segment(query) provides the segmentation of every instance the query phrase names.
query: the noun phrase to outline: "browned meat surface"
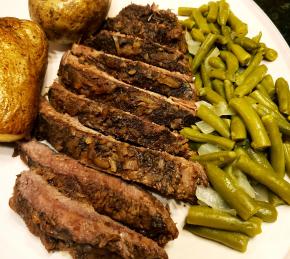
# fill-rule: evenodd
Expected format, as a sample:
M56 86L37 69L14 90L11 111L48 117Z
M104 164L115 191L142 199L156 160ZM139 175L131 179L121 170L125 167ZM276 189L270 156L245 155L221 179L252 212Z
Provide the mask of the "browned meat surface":
M134 35L139 37L143 39L148 39L155 42L177 48L184 53L187 51L187 46L185 41L184 34L182 27L178 21L176 15L169 10L158 10L158 8L155 4L146 6L131 4L124 8L116 17L112 18L108 18L105 27L108 30L113 31L117 31L124 34Z
M88 64L93 65L99 69L111 75L117 79L124 82L138 87L147 90L169 97L171 96L185 100L191 103L194 103L196 96L196 91L194 87L192 77L187 75L169 71L155 66L152 66L143 62L127 59L113 55L108 54L101 51L97 51L91 48L81 45L74 44L71 51L66 55L73 55L78 57L78 61L82 64Z
M128 184L120 179L102 172L85 167L76 160L72 159L65 155L53 152L49 147L36 141L32 141L24 143L20 143L19 150L21 157L29 167L42 167L47 169L35 171L42 176L47 181L49 185L55 186L58 190L66 196L80 201L84 201L92 205L97 212L101 214L106 215L119 222L156 241L161 245L165 244L170 240L175 239L178 235L178 231L174 223L170 217L169 211L164 207L162 203L149 193L132 184Z
M40 105L40 111L37 132L38 136L47 140L59 151L79 160L86 165L99 169L118 176L124 179L142 184L156 191L165 196L193 203L196 201L195 192L197 184L207 185L207 180L206 175L202 166L198 163L192 162L180 157L173 156L165 152L161 152L140 147L133 146L123 142L118 141L109 136L106 136L83 126L76 120L69 116L58 113L49 105L47 101L42 101Z
M23 173L17 177L13 195L9 202L10 207L22 217L30 231L37 236L39 236L42 242L48 251L63 250L69 251L75 259L104 258L125 258L129 259L136 258L150 258L155 259L164 258L168 258L164 250L153 241L137 233L107 217L99 214L88 204L71 199L63 195L55 188L49 185L41 176L36 173L39 169L34 169Z
M102 30L102 31L95 35L90 38L86 39L83 44L108 53L133 60L140 61L172 71L177 71L186 74L190 74L190 70L188 58L181 52L176 49L147 40L132 36L106 30Z
M190 157L190 152L186 139L177 133L173 133L166 127L147 121L136 116L118 109L113 108L108 105L93 101L73 93L64 88L60 83L55 82L50 89L49 94L49 99L52 106L58 111L62 113L66 113L77 118L85 126L98 130L106 135L111 135L123 141L125 141L145 147L163 151L176 155L186 157Z
M128 112L140 117L156 123L156 124L163 125L172 129L181 129L182 127L194 124L196 120L195 116L196 112L196 106L183 103L180 99L172 98L168 98L127 84L120 81L91 65L84 65L79 63L77 57L70 55L64 55L60 65L59 74L60 78L67 88L76 93L84 95L88 98L96 101L105 103L114 107Z

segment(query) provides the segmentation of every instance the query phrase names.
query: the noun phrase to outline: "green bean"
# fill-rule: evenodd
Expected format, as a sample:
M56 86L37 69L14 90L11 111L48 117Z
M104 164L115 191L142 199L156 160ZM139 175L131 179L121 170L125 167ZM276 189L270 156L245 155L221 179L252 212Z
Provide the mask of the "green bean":
M256 42L257 43L259 43L261 39L262 35L262 32L259 32L259 34L253 37L252 40Z
M290 106L289 91L289 87L288 83L285 79L280 77L276 81L275 86L278 99L279 107L280 112L284 114L288 114L288 107Z
M217 242L229 247L233 249L241 252L245 252L247 248L248 240L249 242L249 237L243 234L239 233L226 231L203 227L194 226L190 225L186 225L185 228L188 231L194 234Z
M231 81L229 80L225 80L224 83L224 88L227 102L229 102L233 97L234 99L234 87Z
M251 55L244 49L239 45L231 42L229 42L227 46L228 46L228 49L232 51L234 53L238 60L241 65L247 65L251 58Z
M211 33L216 34L220 34L221 32L221 31L218 25L214 23L208 23Z
M226 99L225 92L224 84L223 81L219 80L220 79L216 79L212 81L212 86L214 90L215 91L225 99Z
M212 104L218 104L222 102L225 102L225 99L220 95L213 90L209 87L205 87L204 90L204 98Z
M272 192L270 190L269 195L269 203L275 207L282 205L285 205L285 202L278 196Z
M239 68L239 64L238 60L235 55L228 51L220 51L220 57L226 62L227 72L227 79L231 81L235 81L235 74L236 72Z
M236 34L238 37L245 36L248 32L248 28L247 24L243 22L236 16L230 11L228 19L228 23L232 29Z
M205 65L203 62L200 67L200 73L203 84L205 88L212 88L212 84L206 69L205 66Z
M209 33L206 37L200 48L195 56L193 60L192 69L193 74L195 74L195 73L213 46L216 40L216 35Z
M204 14L208 12L209 11L209 7L208 4L204 4L202 5L198 8L201 13Z
M178 10L178 15L181 16L189 16L191 15L194 8L188 7L179 7Z
M278 214L276 208L271 204L266 202L260 201L256 201L256 202L260 208L256 214L254 215L257 217L261 219L265 222L270 222L268 223L275 222L277 219Z
M208 34L210 33L210 30L208 24L206 20L203 16L199 9L195 8L193 8L191 16L194 20L195 21L198 28L200 28L203 33Z
M283 143L283 148L284 152L285 160L286 171L289 177L290 177L290 143Z
M204 105L202 105L198 108L196 116L211 126L222 136L226 138L229 138L230 135L229 128L220 117L216 115L213 111L206 106Z
M197 89L198 93L200 93L202 88L203 88L203 85L202 80L200 74L201 73L196 73L195 76L194 84L196 89Z
M277 51L273 49L269 48L266 48L264 58L268 61L275 61L277 59L278 55Z
M214 23L215 22L216 22L218 14L218 6L217 2L209 2L208 5L209 9L207 17L208 22Z
M278 111L278 107L276 105L270 98L265 95L260 91L258 90L256 90L249 95L253 98L259 103L263 105L268 107L274 111Z
M208 74L210 78L215 78L221 80L225 80L226 78L226 72L224 70L218 69L212 69L208 71Z
M186 221L187 224L202 226L217 229L238 232L245 234L251 237L253 237L261 233L261 220L257 218L251 218L247 221L243 221L234 216L222 211L203 206L197 206L190 206Z
M265 153L258 151L252 149L252 148L249 147L244 150L246 151L248 156L255 162L263 166L269 170L274 171L272 167L265 154Z
M194 40L196 41L203 42L205 39L205 37L201 29L193 28L191 31L191 35Z
M216 43L221 44L219 45L224 45L228 44L229 40L225 37L221 35L217 35Z
M244 96L244 98L248 103L252 105L252 106L257 104L257 101L256 100L249 96Z
M260 83L256 86L256 89L260 91L263 95L269 99L271 99L270 95L268 93L266 88Z
M230 27L228 26L221 26L221 30L222 34L228 41L229 42L233 41L232 40L232 32Z
M230 180L226 173L215 165L211 163L207 163L205 166L207 173L210 182L214 188L230 206L236 210L238 215L243 219L247 220L257 212L259 208L256 204L254 200L240 188L236 186Z
M232 117L231 126L231 139L235 141L243 140L247 138L247 133L246 128L242 120L239 116L234 116Z
M267 72L268 68L264 65L259 65L261 66L256 67L245 79L243 83L236 88L234 94L238 97L242 97L250 93L257 85L263 78Z
M251 39L247 37L238 37L234 39L234 41L235 43L240 45L245 49L250 52L257 49L259 46L260 45Z
M266 131L260 118L252 107L246 100L245 98L233 98L229 103L230 107L232 108L240 115L244 122L246 127L251 135L253 148L258 149L262 149L270 146L272 144L271 143L268 136Z
M230 8L228 3L224 0L221 0L217 3L219 4L219 8L217 20L218 24L222 26L226 25L228 19L230 14Z
M290 204L290 184L282 178L277 174L256 163L249 158L243 155L242 155L236 160L235 165L237 167L245 173L253 178L260 183L263 184L289 204Z
M203 143L208 143L217 145L226 150L230 150L234 148L235 142L229 139L222 137L210 134L204 134L190 128L183 128L180 132L180 134L186 138L196 142Z
M180 21L182 25L186 28L190 30L191 29L192 29L195 24L195 22L190 18L186 18L188 19L182 20Z
M210 162L218 166L223 166L232 162L236 159L236 153L233 151L218 151L220 152L209 153L211 154L199 155L195 155L191 156L191 160L200 162L202 164Z
M208 59L208 62L210 66L216 69L226 70L224 69L226 69L226 65L225 64L220 57L212 57Z
M259 52L252 58L252 60L250 62L248 67L241 73L237 75L236 76L236 83L237 85L241 85L251 72L260 64L263 58L263 53Z

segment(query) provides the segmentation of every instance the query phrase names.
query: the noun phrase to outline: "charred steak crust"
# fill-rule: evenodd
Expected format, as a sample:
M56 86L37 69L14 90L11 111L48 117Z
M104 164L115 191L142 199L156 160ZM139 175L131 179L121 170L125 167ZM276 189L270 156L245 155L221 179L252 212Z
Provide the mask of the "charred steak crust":
M116 17L112 18L108 18L104 28L110 31L117 31L124 34L134 35L143 39L148 39L155 42L177 48L184 53L187 51L187 46L185 41L184 32L182 27L177 18L175 14L168 10L158 10L158 8L155 4L151 5L141 6L142 5L131 4L124 8Z
M186 139L177 133L173 133L167 128L143 119L131 114L102 103L92 101L88 99L73 93L64 88L60 83L54 82L48 93L50 103L58 112L65 113L77 118L85 126L98 130L106 135L111 135L123 141L126 141L133 144L157 150L165 151L174 155L182 156L188 158L190 157L190 152Z
M186 100L190 103L194 103L196 99L196 91L194 87L193 80L190 76L176 72L172 72L164 69L141 62L123 58L100 51L97 51L91 48L81 45L74 44L68 55L72 55L77 56L80 63L85 64L93 65L99 69L111 75L117 79L124 82L149 91L155 92L168 97L172 96L181 99Z
M172 129L181 129L182 127L191 125L196 122L196 106L183 103L180 99L172 98L168 98L124 83L99 70L93 66L80 64L75 56L64 55L61 62L59 70L59 75L61 80L68 89L74 92L85 96L90 99L107 104L153 122L157 124L165 126Z
M113 32L105 30L103 30L90 38L86 39L82 44L86 45L105 52L122 57L128 58L133 60L140 61L172 71L177 71L184 74L190 74L190 68L188 59L183 53L176 49L150 41L150 40L143 39L129 35L125 35L117 32Z
M126 180L136 182L151 188L165 196L192 203L196 202L195 191L198 184L207 185L207 180L205 172L202 166L198 163L192 162L180 157L173 156L167 153L134 146L116 140L110 137L89 129L83 126L76 120L67 115L59 114L49 105L47 101L41 101L38 127L38 136L47 140L59 151L79 160L87 165L107 172L118 176Z
M170 240L175 239L178 235L178 231L174 223L170 217L169 211L165 208L161 202L148 192L134 185L125 182L118 178L84 166L77 161L65 155L54 152L47 146L36 141L32 141L19 144L19 152L21 157L29 167L42 167L47 169L34 171L40 175L51 185L57 188L63 194L71 198L91 204L98 213L108 216L117 221L158 242L159 245L164 245Z
M17 177L13 195L9 202L10 207L22 217L31 232L40 237L47 250L67 250L76 258L80 259L89 258L103 258L102 255L106 258L155 258L168 258L164 250L158 246L155 242L135 232L105 216L99 214L88 204L73 200L63 195L50 185L39 175L34 172L41 169L34 169L23 173Z

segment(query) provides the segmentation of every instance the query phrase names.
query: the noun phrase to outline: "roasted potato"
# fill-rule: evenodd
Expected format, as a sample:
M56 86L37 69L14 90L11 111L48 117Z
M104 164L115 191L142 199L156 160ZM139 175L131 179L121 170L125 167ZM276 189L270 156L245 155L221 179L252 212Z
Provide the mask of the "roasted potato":
M29 0L29 10L31 19L39 24L44 30L49 40L64 44L68 44L77 41L82 34L87 34L98 29L98 28L104 20L111 4L111 0L48 0L44 1L40 0Z
M8 18L0 18L0 142L10 142L18 140L28 135L32 127L33 122L37 114L38 104L39 97L47 64L48 48L47 40L45 34L38 24L30 21L7 17Z

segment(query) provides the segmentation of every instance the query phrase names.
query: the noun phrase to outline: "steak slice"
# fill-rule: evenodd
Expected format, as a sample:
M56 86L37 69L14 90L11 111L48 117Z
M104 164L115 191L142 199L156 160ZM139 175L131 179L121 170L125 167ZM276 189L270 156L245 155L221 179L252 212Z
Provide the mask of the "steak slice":
M195 90L192 77L177 72L173 72L154 66L139 61L135 61L128 59L105 53L101 51L97 51L91 48L81 45L74 44L68 55L72 55L77 56L80 63L93 65L99 69L111 75L117 79L124 82L138 87L147 90L169 97L171 96L185 100L191 103L194 103L196 96L196 90Z
M46 170L37 170L36 172L42 176L49 184L57 188L63 194L68 197L91 204L98 213L109 216L113 219L158 242L159 245L164 245L170 240L177 238L178 231L170 216L169 212L158 199L149 193L134 185L126 183L120 179L102 172L85 167L76 160L72 159L65 155L53 152L49 147L36 141L32 141L24 143L20 143L18 148L22 159L29 167L42 167Z
M80 64L77 57L65 54L61 62L59 70L59 74L61 81L65 84L67 88L76 93L81 94L92 100L105 103L114 107L133 114L137 116L167 127L173 129L180 129L185 126L189 126L195 123L196 107L195 105L189 105L175 98L168 98L127 84L120 81L91 65Z
M61 114L57 112L51 107L47 101L41 100L38 126L36 134L41 138L45 139L56 149L76 159L89 166L118 176L124 179L142 184L156 191L165 196L193 203L196 202L195 191L198 184L207 185L207 178L203 167L198 163L189 161L181 157L176 157L167 153L148 149L141 147L136 147L126 143L118 141L111 137L103 135L97 132L83 126L75 119L67 115Z
M9 202L11 208L22 217L30 231L37 236L39 236L42 242L48 251L61 250L65 250L71 253L73 257L78 259L101 258L155 258L168 258L164 250L153 241L137 233L107 217L99 214L88 204L71 199L63 195L50 185L36 172L43 169L34 169L17 176L13 195Z
M186 139L177 133L172 132L166 127L150 122L131 114L102 103L93 101L73 93L64 88L60 83L54 82L49 91L49 99L51 104L58 112L67 113L72 116L77 117L82 124L88 127L98 130L106 135L112 135L118 139L145 147L168 152L169 153L189 158L191 153L188 146Z
M133 60L142 61L149 64L160 67L164 68L171 71L177 71L186 74L191 74L190 70L189 61L187 57L181 52L176 49L153 42L149 40L143 39L129 35L125 35L117 32L113 32L105 30L102 30L101 32L84 40L82 43L83 44L108 53Z
M145 6L132 4L124 8L116 17L112 18L108 18L106 23L105 28L110 31L117 31L124 34L134 35L143 39L148 39L155 42L177 48L184 53L187 51L187 46L185 41L183 29L177 18L175 14L170 11L162 10L158 10L158 6L154 4Z

